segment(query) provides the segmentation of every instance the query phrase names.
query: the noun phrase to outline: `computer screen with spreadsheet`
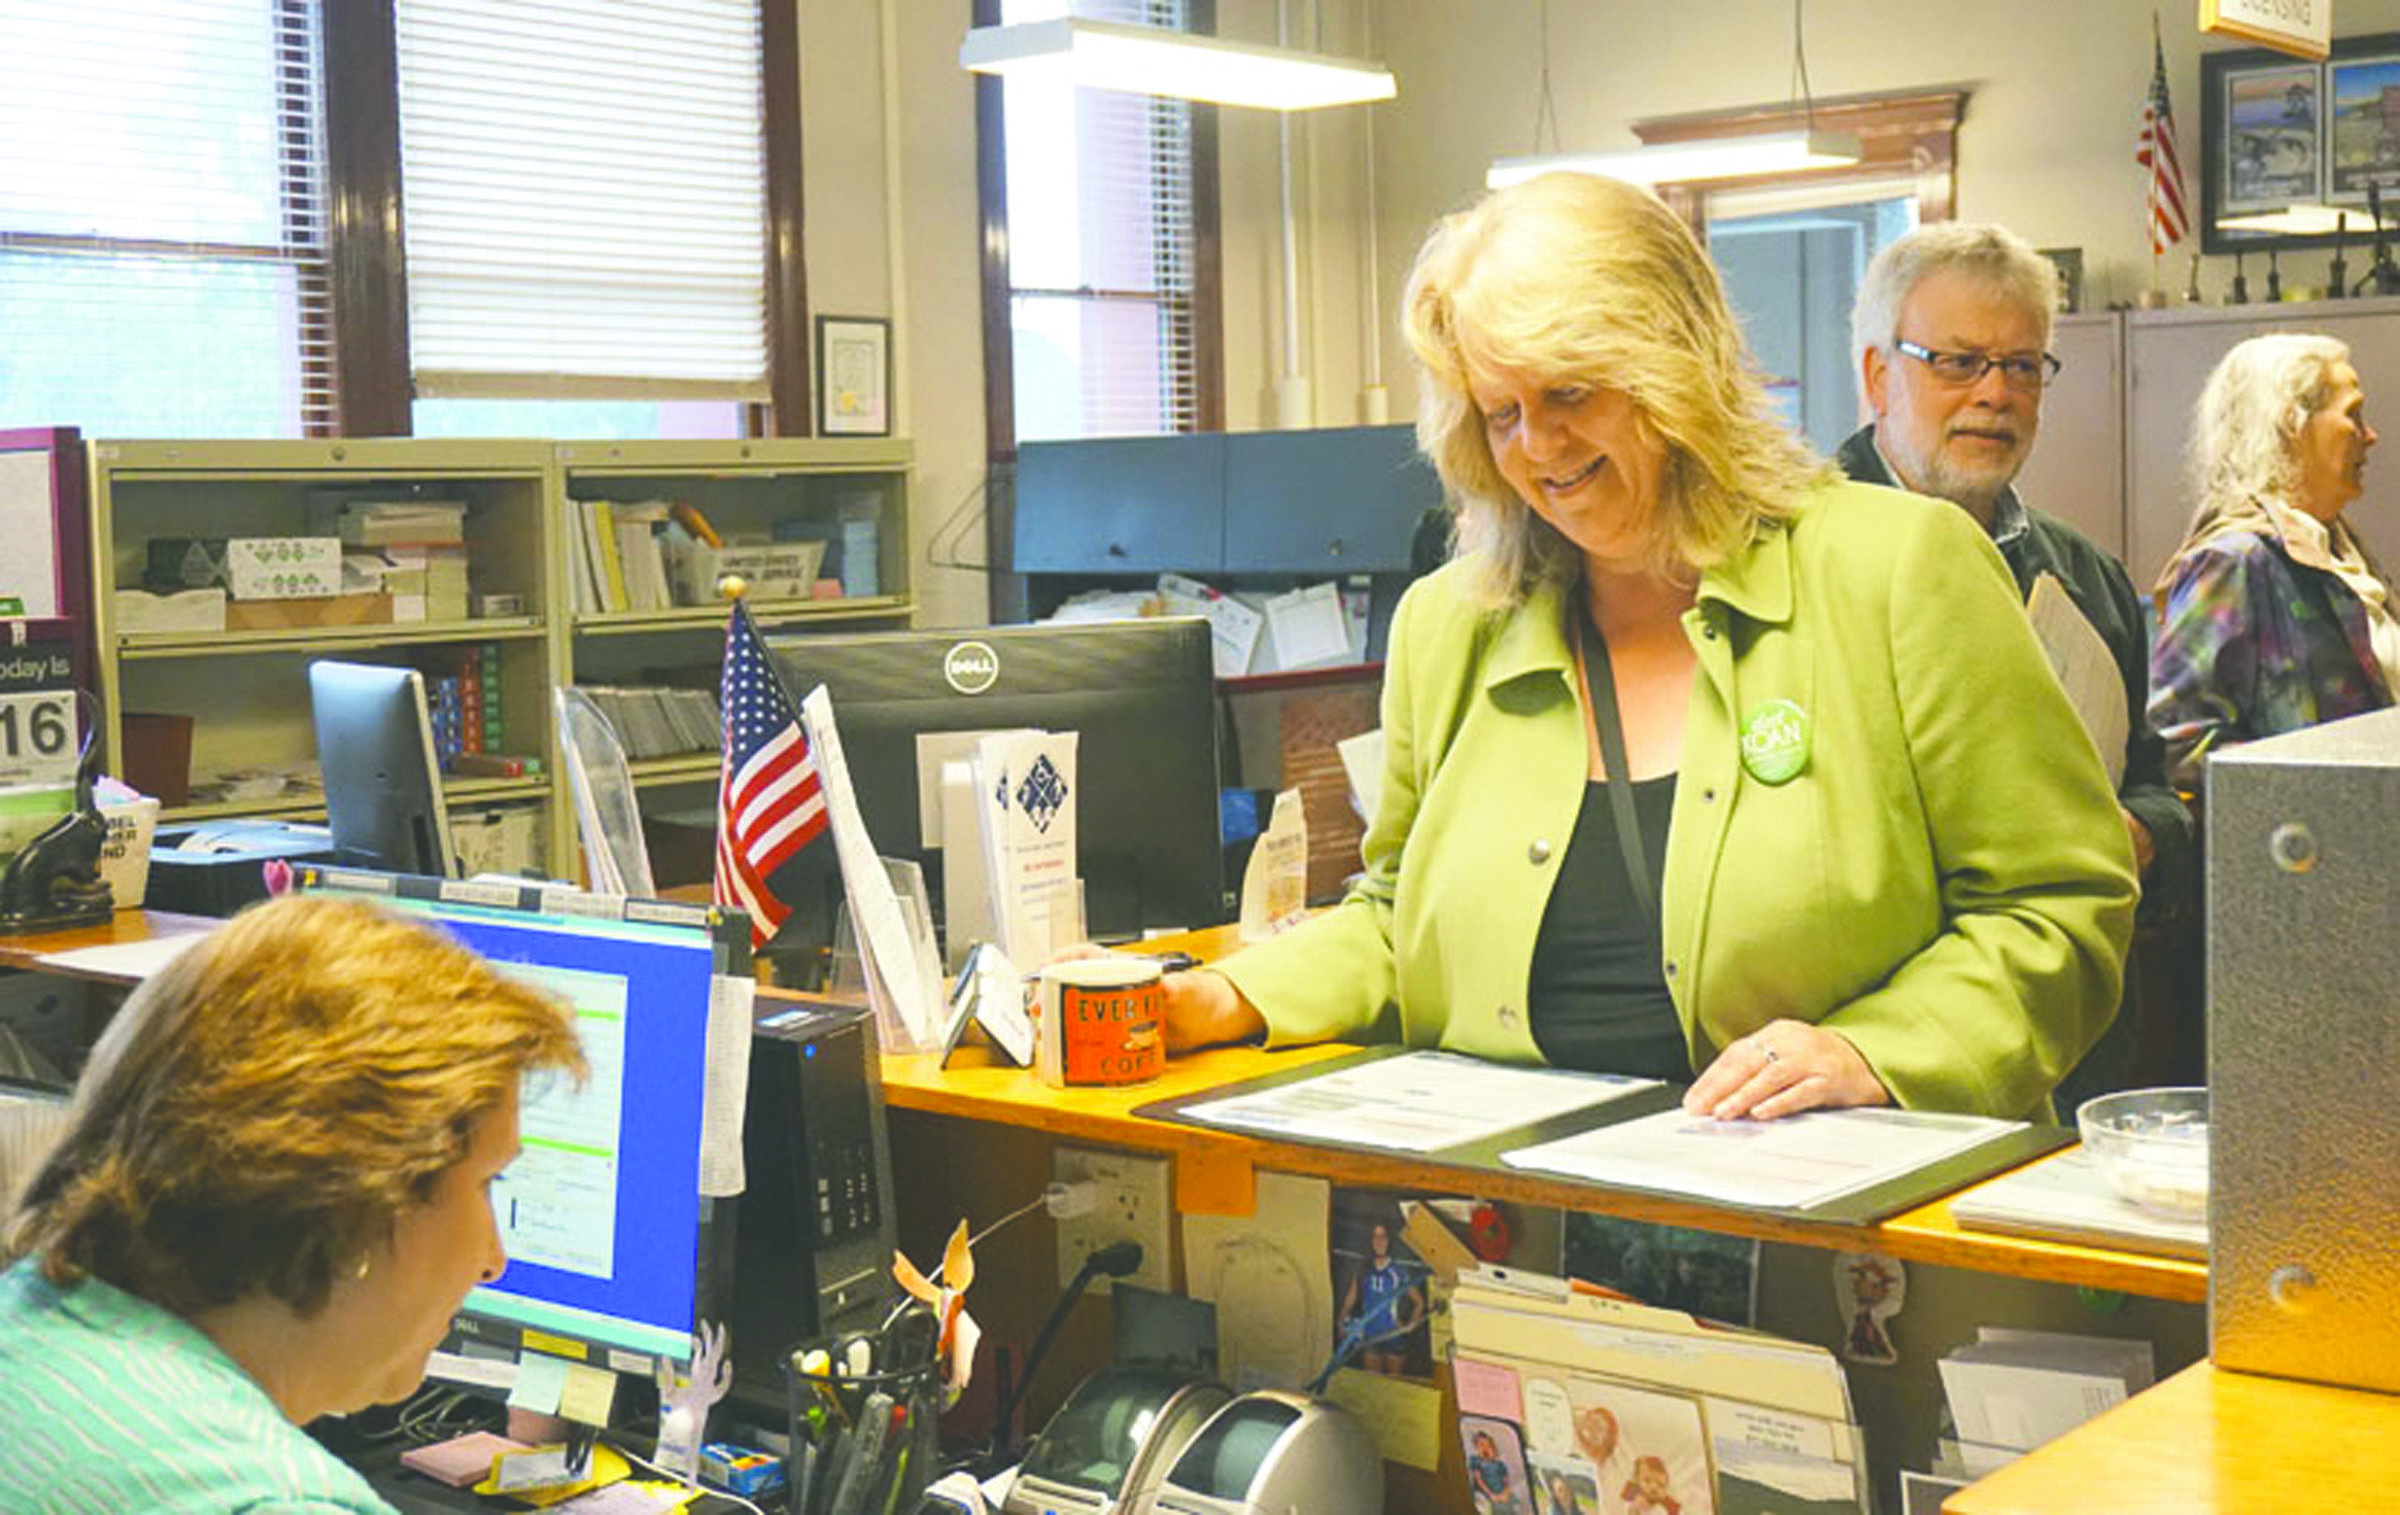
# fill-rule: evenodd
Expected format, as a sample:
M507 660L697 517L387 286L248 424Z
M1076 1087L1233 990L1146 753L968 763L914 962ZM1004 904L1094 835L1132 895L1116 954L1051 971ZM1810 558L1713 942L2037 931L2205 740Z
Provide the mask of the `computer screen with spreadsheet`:
M618 900L511 882L447 881L323 868L307 876L314 889L372 894L391 908L425 917L500 967L545 989L571 1007L590 1074L579 1088L563 1077L537 1077L522 1091L521 1154L493 1186L493 1206L509 1261L499 1280L470 1292L454 1325L454 1337L506 1349L534 1348L608 1365L610 1352L687 1359L696 1318L722 1318L712 1298L729 1263L699 1184L712 979L735 948L727 924L736 922L746 947L747 920L702 906Z

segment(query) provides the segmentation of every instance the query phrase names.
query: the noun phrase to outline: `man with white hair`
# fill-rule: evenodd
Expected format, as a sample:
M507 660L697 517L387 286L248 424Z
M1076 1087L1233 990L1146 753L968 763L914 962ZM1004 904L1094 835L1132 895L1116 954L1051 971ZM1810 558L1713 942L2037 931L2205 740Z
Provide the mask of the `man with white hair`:
M2036 441L2043 391L2060 366L2047 349L2058 285L2054 267L2001 226L1939 223L1917 229L1882 249L1870 263L1853 308L1853 350L1873 422L1844 441L1836 460L1851 478L1951 500L1983 525L2026 595L2044 573L2051 575L2107 644L2123 679L2130 723L2118 796L2145 882L2145 917L2181 894L2192 868L2193 820L2167 779L2163 745L2147 724L2150 614L2122 565L2073 527L2020 501L2012 484ZM2126 1001L2109 1033L2057 1091L2061 1110L2071 1114L2076 1100L2119 1084L2131 1068L2135 977L2128 972Z

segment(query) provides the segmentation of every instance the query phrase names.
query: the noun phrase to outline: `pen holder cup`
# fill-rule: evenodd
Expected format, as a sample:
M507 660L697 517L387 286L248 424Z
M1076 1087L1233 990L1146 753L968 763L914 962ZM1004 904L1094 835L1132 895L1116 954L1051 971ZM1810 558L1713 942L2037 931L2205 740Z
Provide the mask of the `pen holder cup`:
M878 1515L887 1510L914 1512L924 1491L940 1472L939 1416L943 1406L943 1372L939 1358L864 1373L810 1372L800 1364L818 1347L831 1353L835 1343L806 1343L787 1354L783 1365L787 1388L791 1453L788 1466L790 1515Z

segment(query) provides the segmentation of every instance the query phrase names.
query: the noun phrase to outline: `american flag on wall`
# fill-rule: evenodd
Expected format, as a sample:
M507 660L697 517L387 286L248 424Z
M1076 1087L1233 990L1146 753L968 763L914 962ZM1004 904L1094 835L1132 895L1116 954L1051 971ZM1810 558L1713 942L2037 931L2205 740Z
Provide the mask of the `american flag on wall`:
M750 914L754 947L763 945L790 914L790 907L773 895L768 883L778 867L826 831L828 822L817 767L802 727L746 606L737 600L728 628L721 687L724 736L714 890L716 903L743 908Z
M2148 170L2148 221L2153 254L2158 257L2183 238L2189 226L2185 208L2185 184L2178 153L2161 41L2156 34L2154 17L2154 71L2144 104L2136 161Z

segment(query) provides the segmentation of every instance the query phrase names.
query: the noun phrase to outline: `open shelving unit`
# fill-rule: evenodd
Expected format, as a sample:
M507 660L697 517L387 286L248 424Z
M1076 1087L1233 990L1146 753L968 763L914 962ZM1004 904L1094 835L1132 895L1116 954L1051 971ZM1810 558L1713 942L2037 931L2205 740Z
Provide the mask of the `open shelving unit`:
M543 760L538 778L449 778L443 790L454 812L503 807L537 810L542 866L563 877L577 869L572 810L551 711L551 690L575 680L635 685L664 669L714 685L725 609L712 605L604 614L577 613L570 578L571 501L673 499L693 503L726 535L767 536L781 522L817 523L839 537L845 524L872 520L873 563L871 595L756 603L752 611L770 631L803 632L814 624L907 624L916 606L908 586L907 503L910 444L877 439L571 443L530 440L365 439L289 441L93 441L88 444L97 672L107 770L125 771L127 712L188 719L195 778L241 768L298 766L314 754L305 667L316 657L409 664L451 648L499 646L505 750ZM116 591L139 586L152 538L304 535L312 499L329 491L465 501L473 591L519 595L524 613L488 619L254 630L126 632L116 622ZM706 807L719 756L700 753L637 761L635 782L664 809ZM322 818L321 794L288 794L172 805L161 816L168 823L252 817Z

